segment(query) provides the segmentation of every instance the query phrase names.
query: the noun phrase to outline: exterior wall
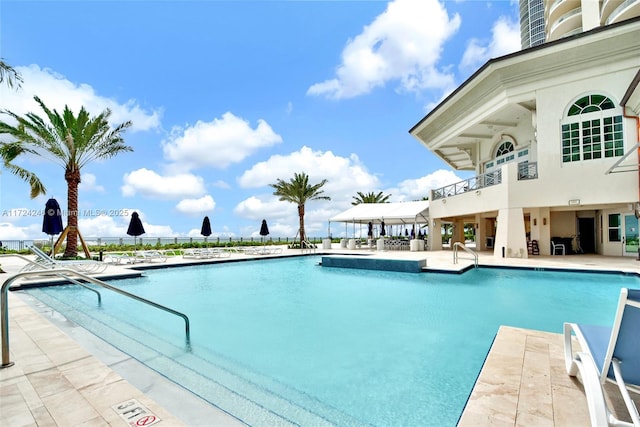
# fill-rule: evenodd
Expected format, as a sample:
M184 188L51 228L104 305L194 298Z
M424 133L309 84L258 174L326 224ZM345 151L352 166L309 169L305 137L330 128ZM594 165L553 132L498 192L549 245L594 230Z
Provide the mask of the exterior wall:
M518 180L518 160L500 166L502 183L488 187L475 187L477 181L469 180L471 191L438 199L431 197L430 217L438 222L473 223L476 227L476 244L479 250L493 249L495 256L502 256L503 246L506 256L526 256L526 237L537 240L541 256L550 254L550 238L555 237L570 239L586 230L590 241L589 251L610 256L631 255L634 245L624 243L638 239L638 220L634 215L639 196L638 155L633 151L638 139L638 125L635 117L623 118L624 153L632 153L623 163L636 169L623 173L607 173L623 157L612 157L563 163L561 128L569 107L585 95L599 94L609 97L617 109L614 115L623 114L620 104L640 68L637 39L638 20L612 29L610 39L605 30L586 35L584 45L571 40L503 59L493 63L440 108L412 129L412 134L432 149L445 148L454 153L456 148L472 147L477 175L485 173L484 166L487 161L495 159L497 145L507 136L515 142L515 151L529 147L529 162L537 162L537 178ZM620 215L620 240L610 239L608 216L612 214ZM480 138L472 144L461 138L467 134L491 134L492 139ZM465 124L453 123L448 117L465 117ZM487 248L486 237L495 237L493 248Z

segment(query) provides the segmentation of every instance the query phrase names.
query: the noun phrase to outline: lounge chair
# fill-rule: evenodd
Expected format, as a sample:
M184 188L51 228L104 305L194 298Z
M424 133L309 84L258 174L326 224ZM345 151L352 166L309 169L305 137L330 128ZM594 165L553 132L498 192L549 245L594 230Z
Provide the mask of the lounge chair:
M164 262L167 260L167 256L163 253L159 251L155 250L146 250L142 251L137 251L133 254L137 262Z
M613 325L611 327L564 323L564 346L566 370L571 377L580 373L587 400L592 426L631 426L640 427L640 417L635 404L629 394L628 388L636 392L640 392L640 341L637 336L640 325L640 290L622 288ZM604 386L606 380L615 382L624 401L631 423L618 419L608 407ZM574 355L572 347L574 333L582 349Z
M137 261L134 256L127 253L106 253L103 258L103 262L107 263L116 264L133 264Z
M91 260L56 260L35 246L31 246L29 249L36 255L36 259L32 263L28 264L21 269L21 272L28 271L32 271L40 269L45 270L59 268L67 268L74 269L80 272L91 274L104 272L108 264L102 262Z

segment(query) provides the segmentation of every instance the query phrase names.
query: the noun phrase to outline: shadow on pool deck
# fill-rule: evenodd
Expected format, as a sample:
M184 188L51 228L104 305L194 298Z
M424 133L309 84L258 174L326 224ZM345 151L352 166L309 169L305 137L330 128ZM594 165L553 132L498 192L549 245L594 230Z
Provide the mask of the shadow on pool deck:
M43 306L38 307L27 304L28 297L11 292L9 296L9 320L11 359L16 365L0 370L0 425L35 425L126 424L112 406L134 398L166 426L244 425L239 421L174 384L80 328ZM561 335L502 326L499 330L459 422L459 426L511 426L515 425L540 426L572 426L589 424L586 402L581 384L567 376L564 370ZM491 253L479 253L479 264L486 266L602 271L616 271L640 275L640 263L633 258L607 257L592 255L560 256L513 259L494 258ZM454 264L452 251L424 252L395 252L332 250L317 250L317 253L357 253L385 259L427 259L427 271L461 272L474 263L462 254L458 263ZM22 265L2 258L2 266L8 273L0 274L2 283ZM110 266L107 272L112 275L132 273L125 266ZM166 267L189 264L187 260L177 257L166 262ZM288 250L282 256L300 255L300 251ZM238 261L250 258L234 254L231 259ZM613 388L612 402L619 404ZM263 259L269 256L252 257Z

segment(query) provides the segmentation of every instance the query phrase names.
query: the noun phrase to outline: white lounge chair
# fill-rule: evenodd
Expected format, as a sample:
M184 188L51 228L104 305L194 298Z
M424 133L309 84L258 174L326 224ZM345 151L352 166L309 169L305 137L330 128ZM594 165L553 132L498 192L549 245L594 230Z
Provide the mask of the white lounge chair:
M134 256L127 253L106 253L103 258L103 262L107 263L116 264L132 264L137 261Z
M56 260L35 246L31 246L30 249L32 253L36 255L36 259L32 263L28 264L21 269L21 272L41 269L45 270L59 268L68 268L76 270L83 273L93 274L102 272L106 269L107 264L102 262L91 260Z
M636 406L629 393L628 388L640 393L640 341L637 334L640 329L640 290L623 288L621 292L615 317L613 327L587 325L568 323L564 323L564 346L566 370L570 376L575 376L579 373L585 390L592 426L629 426L640 427L640 418ZM603 386L606 380L615 382L623 398L631 423L618 419L608 407ZM576 336L582 350L574 354L572 346L573 334Z
M164 262L167 260L167 256L163 253L159 251L155 250L146 250L142 251L137 251L133 254L137 262Z

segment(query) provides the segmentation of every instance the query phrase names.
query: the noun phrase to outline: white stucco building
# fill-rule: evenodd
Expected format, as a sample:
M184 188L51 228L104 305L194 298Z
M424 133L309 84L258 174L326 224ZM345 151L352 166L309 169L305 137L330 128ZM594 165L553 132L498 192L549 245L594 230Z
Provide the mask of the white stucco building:
M431 192L429 210L430 230L439 230L442 223L454 224L454 241L462 241L464 224L474 224L478 250L493 250L495 256L528 257L536 242L539 254L551 254L551 238L558 238L565 244L567 253L576 247L576 235L584 252L615 256L638 256L638 244L639 158L640 70L640 17L597 28L489 61L410 130L412 135L455 170L473 172L472 178ZM429 250L441 249L441 239L429 238Z

